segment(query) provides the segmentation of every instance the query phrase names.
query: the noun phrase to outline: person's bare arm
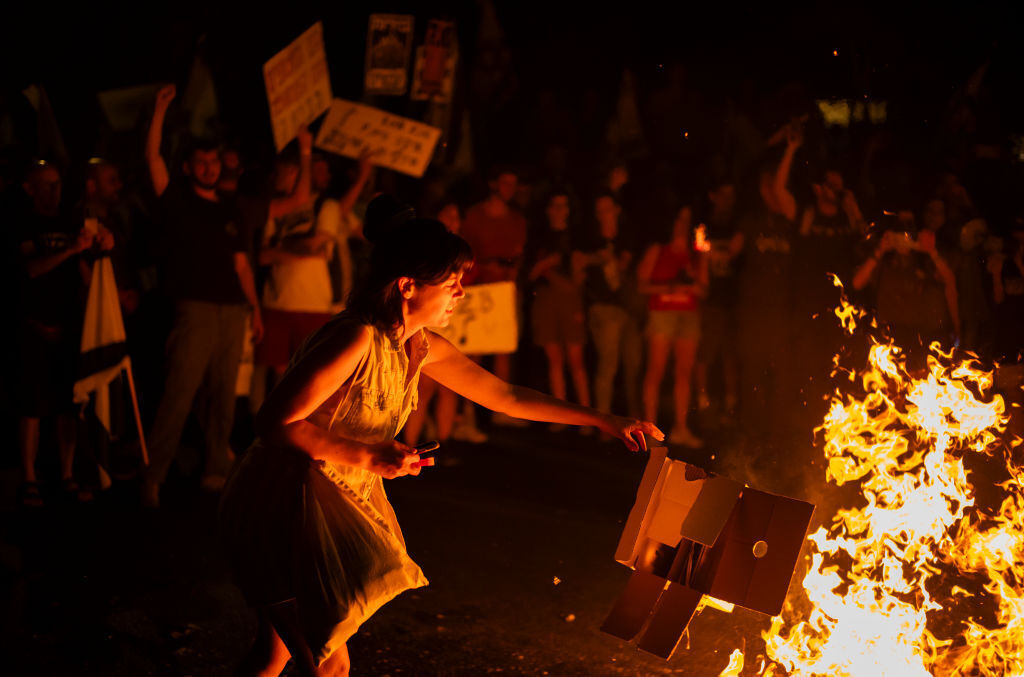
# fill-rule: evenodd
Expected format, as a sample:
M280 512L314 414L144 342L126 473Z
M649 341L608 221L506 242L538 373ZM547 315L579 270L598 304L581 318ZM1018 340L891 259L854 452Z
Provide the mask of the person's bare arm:
M787 144L774 178L774 191L783 214L791 221L795 221L797 208L795 198L788 188L788 182L794 156L797 149L803 142L802 132L792 127L787 137Z
M484 369L464 355L442 337L431 333L431 348L423 368L425 374L451 390L489 409L522 419L585 426L594 426L621 439L630 450L646 449L645 433L660 441L664 439L663 433L652 423L602 413L592 409L560 400L531 389L507 383Z
M649 295L674 293L675 286L671 284L665 283L656 284L651 282L651 276L659 254L661 245L655 244L648 248L640 262L637 269L637 277L638 291L642 294Z
M147 136L145 152L145 157L154 193L159 197L164 193L169 183L169 172L165 161L161 154L162 131L167 110L171 102L176 97L176 86L167 84L158 91L153 114Z
M276 197L271 200L269 210L270 218L282 216L298 210L309 203L312 193L311 167L312 163L312 136L306 127L301 127L297 137L300 153L300 167L296 185L292 193L286 196Z
M529 281L534 281L546 275L550 270L558 265L561 259L561 254L555 253L544 256L537 260L531 268L528 275Z
M351 211L365 187L373 171L373 164L372 160L374 153L365 148L358 159L359 167L359 172L356 179L345 194L339 200L340 212L343 217Z
M947 307L955 334L959 337L961 328L958 305L958 296L955 275L944 258L935 247L935 234L928 230L923 230L918 237L918 247L930 257L936 269L936 278L943 283Z
M255 285L254 276L247 252L234 252L234 268L244 294L252 309L252 316L251 320L254 342L258 343L262 340L263 332L263 325L260 307Z
M854 274L852 281L852 285L855 290L861 290L870 282L875 271L885 253L890 247L891 238L888 232L882 238L880 243L875 252L858 267Z
M27 241L21 245L20 252L24 262L25 269L30 279L34 279L50 272L72 257L91 247L94 240L93 234L82 228L73 244L63 251L48 255L40 256L34 256L35 250L34 243Z
M812 207L808 207L804 210L800 226L800 234L805 236L809 234L812 226L815 215L815 209Z
M256 430L259 437L272 444L278 444L305 454L311 458L335 464L360 467L390 478L408 474L418 474L420 459L412 448L394 441L371 445L342 437L305 420L350 378L369 349L372 334L366 326L353 326L349 332L341 334L317 347L289 370L268 397L257 415Z

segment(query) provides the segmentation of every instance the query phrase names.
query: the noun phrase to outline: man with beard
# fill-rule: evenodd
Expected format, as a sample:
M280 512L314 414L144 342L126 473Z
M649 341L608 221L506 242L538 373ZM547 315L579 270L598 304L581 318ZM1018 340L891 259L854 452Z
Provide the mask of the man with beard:
M217 192L222 162L216 144L194 141L183 164L184 178L172 181L160 150L164 117L176 93L173 85L159 90L146 144L146 159L154 191L159 201L158 216L163 231L160 244L163 284L174 305L174 319L166 347L166 383L149 437L150 463L144 482L143 502L152 508L159 504L159 491L174 457L186 420L201 385L204 393L198 415L204 429L207 455L202 484L205 489L220 490L231 462L228 443L234 417L236 380L245 337L245 325L250 313L254 340L259 342L263 329L249 254L249 239L235 201Z

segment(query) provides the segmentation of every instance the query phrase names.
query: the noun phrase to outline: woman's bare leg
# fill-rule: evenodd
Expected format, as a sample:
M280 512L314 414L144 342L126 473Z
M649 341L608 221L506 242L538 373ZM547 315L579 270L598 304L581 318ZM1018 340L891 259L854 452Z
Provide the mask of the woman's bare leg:
M318 668L312 652L302 632L296 602L292 600L267 607L266 613L274 631L283 642L293 661L298 674L304 677L319 677L322 673Z
M266 611L260 610L256 641L251 649L237 669L235 673L237 677L278 677L288 661L290 654L285 644L275 630Z
M439 441L445 441L451 438L458 404L458 395L449 389L439 385L435 410L437 422L438 437Z
M349 677L351 665L347 645L343 644L338 648L321 664L319 674L323 677Z
M675 339L674 344L675 378L674 388L675 424L678 428L688 430L687 422L692 384L691 379L697 348L697 341L690 339Z
M564 357L561 345L553 343L543 345L544 351L547 359L549 386L551 394L555 397L562 400L566 400L566 384L564 374Z
M647 370L643 382L643 388L642 393L643 397L644 415L649 422L657 420L660 387L667 362L670 346L668 337L661 335L654 335L649 338Z
M591 403L589 388L589 381L584 360L584 349L582 344L576 343L571 343L566 346L566 352L569 369L573 382L576 393L577 402L583 406L590 407Z
M410 413L405 426L403 438L406 444L413 445L418 443L426 420L429 404L439 386L434 380L422 374L418 386L418 401L417 408Z

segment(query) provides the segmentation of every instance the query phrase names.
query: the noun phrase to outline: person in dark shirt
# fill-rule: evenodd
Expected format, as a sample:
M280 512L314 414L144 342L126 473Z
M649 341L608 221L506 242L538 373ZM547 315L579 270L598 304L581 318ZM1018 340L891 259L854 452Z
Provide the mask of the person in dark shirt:
M574 255L573 265L575 278L583 282L584 295L588 305L588 324L598 357L594 386L596 409L610 412L616 375L622 363L627 408L631 412L640 413L639 380L643 349L643 342L638 320L634 313L636 305L635 253L627 235L619 230L621 210L613 195L604 192L595 199L594 207L598 233L594 243L583 251Z
M21 218L19 240L22 280L19 296L19 384L17 400L21 408L19 422L19 441L23 470L22 504L36 507L42 504L35 466L39 448L41 419L55 415L62 488L79 498L87 498L73 478L73 462L77 433L76 418L73 411L73 391L82 325L83 299L87 278L82 255L95 247L110 251L114 241L109 231L101 227L90 230L61 210L61 176L53 165L37 162L30 169L24 185L31 206Z
M570 230L570 196L567 190L554 188L549 195L542 224L534 228L527 241L527 276L532 286L531 329L534 343L544 350L547 360L549 384L552 394L559 399L566 399L565 366L569 368L578 401L582 406L590 406L589 382L584 363L584 345L586 341L586 328L582 294L578 281L573 279L571 261L574 248ZM558 430L565 427L554 423L551 429Z
M896 224L882 235L874 251L858 268L853 277L853 286L856 291L875 284L877 320L888 329L896 344L907 354L909 368L916 370L925 369L928 346L935 340L947 348L952 344L951 337L959 335L960 325L955 276L944 258L937 249L934 231L924 229L913 235L913 215L905 211Z
M991 277L995 326L994 355L996 361L995 386L1004 397L1010 411L1024 404L1024 305L1024 217L1018 217L1013 223L1005 251L990 251L987 261L987 268ZM1024 416L1011 415L1008 426L1007 439L1024 436Z
M831 276L836 275L844 285L850 285L858 249L865 235L866 226L852 191L845 188L841 174L835 170L825 170L818 182L812 184L816 202L803 210L798 233L793 239L792 289L790 320L793 338L796 387L801 403L813 409L813 420L820 420L825 413L825 396L831 389L832 358L841 349L844 338L842 330L833 312L839 301L839 293Z
M790 125L785 132L786 146L778 165L759 174L759 198L751 211L741 220L735 246L742 251L743 260L738 279L737 298L742 394L742 420L747 434L759 438L778 438L789 431L783 428L791 424L791 334L789 330L790 296L790 279L797 207L795 198L787 187L794 154L804 140L798 125Z
M734 240L737 228L735 219L736 187L731 181L723 181L708 193L710 211L703 226L708 258L709 289L701 305L701 336L695 371L699 408L703 410L711 406L709 391L709 371L717 360L721 362L724 396L722 411L728 417L732 417L736 409L738 372L736 314L736 258L739 253L738 241Z
M184 165L184 179L172 182L160 151L164 116L176 93L173 85L159 90L147 140L146 158L158 208L161 231L162 272L166 291L174 302L174 323L166 345L167 380L149 437L150 463L144 483L143 502L155 508L159 502L159 491L175 455L180 436L200 386L204 386L203 411L198 412L205 429L207 455L202 487L217 490L223 486L230 461L228 442L234 417L236 380L245 337L245 326L250 314L254 341L260 341L263 329L250 259L249 238L236 203L217 191L221 165L216 145L198 143L191 148Z

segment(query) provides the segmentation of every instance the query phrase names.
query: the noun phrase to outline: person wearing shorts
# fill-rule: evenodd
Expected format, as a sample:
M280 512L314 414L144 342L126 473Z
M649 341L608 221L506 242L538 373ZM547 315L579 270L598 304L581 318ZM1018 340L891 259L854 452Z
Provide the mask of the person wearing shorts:
M584 346L586 338L585 316L580 285L573 279L571 262L572 248L569 225L570 211L570 199L567 191L555 189L549 196L545 212L545 223L532 233L528 243L529 279L533 286L533 301L531 311L531 326L533 343L544 350L547 361L550 393L560 399L566 399L565 367L567 362L576 393L576 401L585 406L590 406L589 384L584 362ZM554 430L565 428L561 424L551 424Z
M707 261L693 248L691 234L694 210L688 204L677 211L672 225L671 238L667 243L654 245L648 249L638 269L639 290L648 296L649 317L647 326L648 360L642 389L645 414L658 413L659 393L670 350L674 356L674 397L675 423L669 438L670 442L687 446L700 446L701 442L690 430L687 423L692 375L700 334L699 300L707 290L708 278Z

